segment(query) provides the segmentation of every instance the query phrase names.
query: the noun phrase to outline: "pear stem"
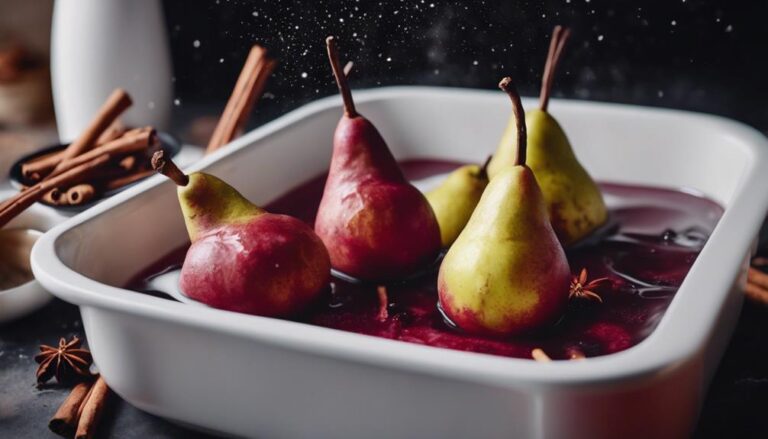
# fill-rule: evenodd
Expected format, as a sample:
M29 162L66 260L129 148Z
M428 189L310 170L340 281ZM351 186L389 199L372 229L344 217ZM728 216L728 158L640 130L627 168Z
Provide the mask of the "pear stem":
M354 117L358 115L355 108L346 74L343 69L339 60L339 54L335 37L331 36L326 38L327 52L332 69L339 91L342 96L346 117Z
M571 33L570 29L557 25L553 31L542 77L542 84L540 94L540 110L547 111L553 80L557 65L561 57L565 45Z
M170 179L180 186L186 186L189 182L189 177L181 171L178 167L170 158L166 158L164 150L159 150L153 154L151 161L153 169L169 178Z
M514 164L516 166L525 166L526 162L527 140L527 133L525 121L525 113L521 101L519 93L517 91L512 79L509 77L504 77L499 84L499 87L508 94L512 102L517 132L517 155Z
M493 157L493 155L489 155L481 167L478 174L478 178L485 179L487 178L487 168Z

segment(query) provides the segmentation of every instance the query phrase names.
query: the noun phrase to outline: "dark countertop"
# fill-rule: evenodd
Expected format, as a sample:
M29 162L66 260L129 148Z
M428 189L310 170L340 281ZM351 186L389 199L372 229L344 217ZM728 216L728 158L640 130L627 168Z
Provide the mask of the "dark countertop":
M56 345L60 337L84 336L78 308L56 299L40 311L20 320L0 327L0 406L0 438L61 438L48 430L47 422L68 394L68 389L52 385L38 389L35 382L35 373L37 366L34 360L40 344ZM98 437L135 438L204 438L209 436L194 432L140 411L113 394L99 428Z
M59 337L84 336L78 308L57 299L33 315L0 327L0 425L0 438L57 438L47 427L47 422L68 393L67 389L54 386L38 389L35 384L36 364L33 359L40 344L56 344ZM768 308L745 301L740 320L732 340L715 376L706 399L695 437L703 438L736 437L765 437L765 432L757 429L764 424L765 412L768 402ZM207 438L212 436L190 430L141 411L113 395L99 431L99 437L134 438Z

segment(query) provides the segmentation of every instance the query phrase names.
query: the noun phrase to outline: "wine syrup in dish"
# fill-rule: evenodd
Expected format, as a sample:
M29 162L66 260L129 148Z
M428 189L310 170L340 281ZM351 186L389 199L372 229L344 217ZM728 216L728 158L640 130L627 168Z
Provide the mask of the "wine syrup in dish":
M657 325L723 212L717 203L687 191L604 183L600 187L610 211L610 225L589 242L566 251L573 276L577 276L583 268L587 270L589 280L605 277L609 278L594 289L602 298L602 303L592 300L572 299L562 320L552 327L527 335L496 339L466 335L446 323L437 306L436 276L438 264L419 277L387 285L387 317L383 319L377 287L334 278L327 291L317 303L294 320L305 323L368 335L445 348L512 357L530 358L532 348L541 348L553 359L566 359L579 352L589 357L614 353L628 348L648 337ZM183 246L153 263L128 285L130 289L164 297L181 297L176 280L188 246ZM312 224L323 192L325 174L303 183L266 206L270 212L289 214ZM400 163L404 173L419 189L426 190L438 185L443 176L463 163L418 158Z

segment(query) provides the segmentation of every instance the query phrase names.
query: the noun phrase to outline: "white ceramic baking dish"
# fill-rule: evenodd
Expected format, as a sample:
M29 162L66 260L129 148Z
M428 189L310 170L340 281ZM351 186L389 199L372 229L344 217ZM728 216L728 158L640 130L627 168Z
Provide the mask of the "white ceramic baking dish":
M582 162L598 180L694 189L724 205L725 212L656 330L645 341L621 353L581 361L542 363L409 344L286 321L243 315L146 296L121 288L137 272L187 239L173 185L161 177L153 178L56 227L37 242L32 255L34 274L55 295L80 306L89 343L100 371L117 394L143 410L201 428L238 435L268 437L685 437L695 424L699 406L739 313L746 262L768 203L768 141L753 129L722 118L676 111L586 102L554 101L550 110L563 124ZM398 87L354 92L360 111L375 122L397 157L432 157L477 161L493 151L512 108L503 92L417 87ZM341 112L339 98L333 97L307 105L248 134L193 166L223 177L256 202L264 204L299 183L324 171L329 161L332 134Z

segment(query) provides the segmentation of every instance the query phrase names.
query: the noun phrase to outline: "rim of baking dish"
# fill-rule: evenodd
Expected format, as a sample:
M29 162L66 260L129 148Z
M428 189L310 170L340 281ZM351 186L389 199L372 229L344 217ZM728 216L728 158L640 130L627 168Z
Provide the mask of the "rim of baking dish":
M464 380L517 387L609 384L616 381L659 374L703 352L707 340L717 331L719 311L726 304L735 280L741 284L746 259L768 206L768 139L751 127L722 117L682 111L607 103L553 100L553 107L602 107L637 115L646 115L650 112L671 117L680 117L716 127L744 147L749 158L730 201L709 239L656 328L646 339L625 351L578 361L555 361L547 363L420 345L359 334L297 322L243 314L175 302L100 283L67 267L56 254L56 241L69 230L144 192L162 184L171 184L161 177L156 176L74 217L54 228L38 240L32 251L32 264L35 275L54 295L80 306L103 308L212 330L288 348L360 362ZM189 167L187 171L201 170L254 142L316 113L341 106L340 97L333 96L307 104L247 134ZM491 91L417 86L400 86L355 91L355 100L360 103L385 99L443 96L447 93L460 94L491 95Z

